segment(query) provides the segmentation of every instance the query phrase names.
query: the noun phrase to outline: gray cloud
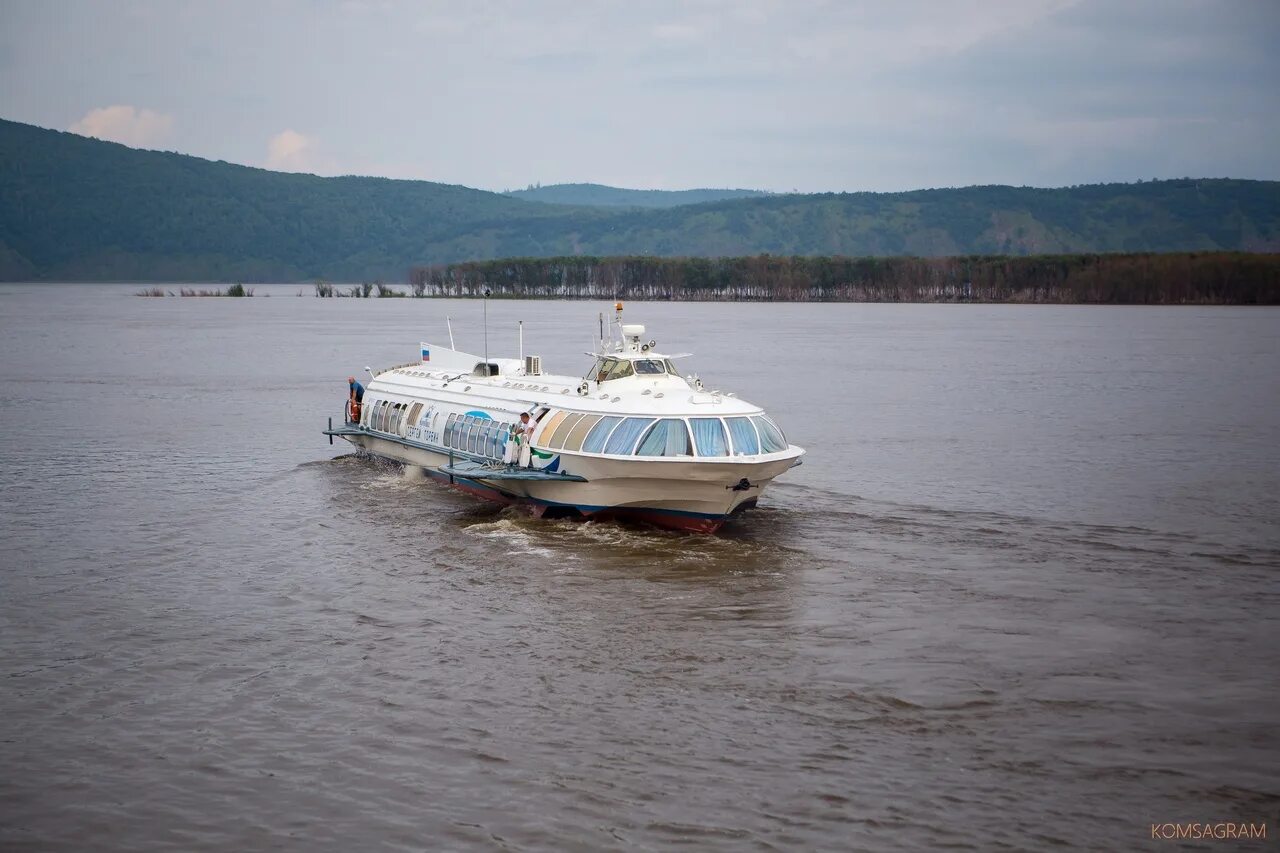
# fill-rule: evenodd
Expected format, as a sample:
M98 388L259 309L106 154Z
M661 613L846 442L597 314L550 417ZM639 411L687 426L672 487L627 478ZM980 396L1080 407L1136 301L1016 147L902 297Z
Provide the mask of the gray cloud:
M168 119L163 145L199 155L256 165L430 179L494 189L560 181L596 181L641 187L748 186L780 190L886 190L977 183L1048 185L1189 175L1280 178L1280 57L1280 6L1271 2L1166 0L976 0L831 3L715 0L593 3L501 0L423 4L355 0L187 3L10 0L0 7L0 116L65 129L104 108L123 105Z

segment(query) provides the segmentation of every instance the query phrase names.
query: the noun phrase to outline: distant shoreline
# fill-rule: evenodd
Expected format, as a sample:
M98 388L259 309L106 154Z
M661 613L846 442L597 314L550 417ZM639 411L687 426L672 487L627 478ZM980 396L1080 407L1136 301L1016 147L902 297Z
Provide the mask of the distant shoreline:
M254 287L297 288L290 296L337 298L416 298L570 300L582 301L815 302L964 304L1229 305L1280 305L1280 254L1224 252L1045 255L1040 256L870 257L749 256L716 258L600 257L511 258L416 267L407 284L310 282L238 283L223 288L206 283L63 282L59 284L134 284L139 297L254 297Z
M410 272L410 286L414 296L475 298L487 294L492 298L756 302L866 302L883 303L1280 305L1280 254L1225 252L1042 255L1038 256L866 257L755 256L707 258L611 257L514 258L419 267Z

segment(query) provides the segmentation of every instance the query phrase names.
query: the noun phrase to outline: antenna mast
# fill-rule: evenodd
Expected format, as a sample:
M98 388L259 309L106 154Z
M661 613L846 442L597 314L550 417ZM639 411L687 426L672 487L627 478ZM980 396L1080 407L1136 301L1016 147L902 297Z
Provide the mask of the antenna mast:
M486 288L483 292L483 315L484 337L484 360L486 363L485 371L487 376L489 371L488 364L487 329L487 300L490 295L490 290Z

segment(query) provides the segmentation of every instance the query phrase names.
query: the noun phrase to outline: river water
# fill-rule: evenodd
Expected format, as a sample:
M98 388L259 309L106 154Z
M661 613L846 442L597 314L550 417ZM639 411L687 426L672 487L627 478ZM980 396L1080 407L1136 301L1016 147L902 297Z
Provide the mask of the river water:
M419 339L443 341L449 314L461 348L482 348L481 303L437 300L316 300L296 287L262 287L254 299L135 298L132 286L0 286L0 847L26 849L691 849L1170 848L1150 838L1152 822L1264 821L1273 846L1280 812L1280 621L1280 312L1273 309L895 305L631 304L626 313L709 382L765 406L809 456L765 493L760 506L712 538L606 523L538 520L492 507L331 445L319 430L342 411L346 375L414 359ZM511 353L523 318L527 348L557 372L584 371L601 304L497 301L488 306L490 351Z

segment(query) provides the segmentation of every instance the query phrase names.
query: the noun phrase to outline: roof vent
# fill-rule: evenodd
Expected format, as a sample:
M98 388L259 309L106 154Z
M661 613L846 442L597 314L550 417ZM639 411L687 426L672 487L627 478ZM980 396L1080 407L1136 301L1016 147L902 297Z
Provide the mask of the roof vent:
M531 376L537 376L542 374L540 356L534 355L525 356L525 374Z

